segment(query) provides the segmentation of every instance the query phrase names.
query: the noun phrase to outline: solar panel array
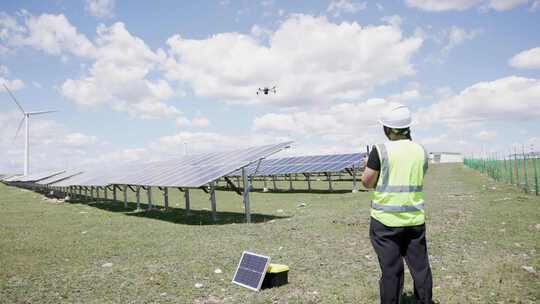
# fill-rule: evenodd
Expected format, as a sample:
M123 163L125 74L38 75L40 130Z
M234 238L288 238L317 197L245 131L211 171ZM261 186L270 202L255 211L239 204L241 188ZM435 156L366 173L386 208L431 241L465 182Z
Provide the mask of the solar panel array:
M226 152L218 152L185 156L173 160L153 162L141 164L131 164L119 166L105 170L97 170L85 172L79 175L57 182L52 185L61 187L72 186L104 186L112 184L170 187L198 188L232 172L273 154L289 146L292 142L260 146Z
M232 282L241 286L257 291L260 289L270 261L270 257L255 254L244 250L240 260Z
M13 174L15 175L9 175L2 177L1 181L4 182L9 182L13 181L22 176L23 175L17 174Z
M82 173L82 171L78 171L70 170L41 180L40 180L36 182L36 184L41 185L48 185L54 183L73 177Z
M352 153L350 154L320 155L310 156L304 156L281 158L263 160L258 168L256 163L251 165L247 168L249 175L260 176L269 176L289 174L314 173L336 172L340 172L348 168L357 167L361 167L365 153ZM230 175L233 176L237 176L241 174L239 170Z
M54 170L56 171L48 171L31 174L25 176L23 175L7 179L4 181L11 182L36 182L47 178L53 176L63 173L65 171Z

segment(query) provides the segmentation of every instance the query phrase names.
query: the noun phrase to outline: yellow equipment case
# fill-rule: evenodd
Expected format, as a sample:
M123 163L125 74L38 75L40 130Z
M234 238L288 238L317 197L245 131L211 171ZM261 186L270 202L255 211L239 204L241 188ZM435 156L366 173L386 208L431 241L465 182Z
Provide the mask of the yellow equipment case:
M269 264L267 271L262 284L261 288L269 288L278 287L288 283L288 276L289 268L287 265L275 264Z

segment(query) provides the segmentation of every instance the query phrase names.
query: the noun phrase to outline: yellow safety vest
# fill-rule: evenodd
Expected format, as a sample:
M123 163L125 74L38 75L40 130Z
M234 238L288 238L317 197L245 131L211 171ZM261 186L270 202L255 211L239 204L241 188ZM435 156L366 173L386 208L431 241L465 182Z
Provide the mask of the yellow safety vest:
M426 150L421 146L409 140L399 140L388 142L384 144L374 145L377 149L381 165L378 181L375 190L372 195L371 208L371 216L387 226L394 227L399 227L414 226L424 224L425 220L424 206L423 183L424 175L427 169L428 159Z

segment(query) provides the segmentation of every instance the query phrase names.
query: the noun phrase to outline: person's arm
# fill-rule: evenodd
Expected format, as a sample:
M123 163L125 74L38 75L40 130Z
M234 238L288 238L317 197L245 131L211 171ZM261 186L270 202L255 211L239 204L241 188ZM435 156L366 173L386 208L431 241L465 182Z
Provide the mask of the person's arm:
M362 183L365 188L369 189L374 188L377 183L379 175L380 168L381 166L379 157L378 152L374 145L369 155L369 159L366 155L364 158L364 162L363 163L365 167L363 172L362 179Z
M379 171L374 170L370 168L366 167L362 175L362 183L365 188L370 189L374 188L377 183L378 178L379 174Z

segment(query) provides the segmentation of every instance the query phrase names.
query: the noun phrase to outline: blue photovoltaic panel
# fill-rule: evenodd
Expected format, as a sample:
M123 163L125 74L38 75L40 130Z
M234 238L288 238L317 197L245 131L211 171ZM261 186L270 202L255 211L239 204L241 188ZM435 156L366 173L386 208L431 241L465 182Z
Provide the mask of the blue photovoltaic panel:
M267 270L268 266L270 262L270 257L260 255L256 254L246 251L244 251L242 255L236 271L232 282L241 286L257 291L260 289L262 283Z
M10 181L15 182L34 182L42 180L46 178L60 174L64 172L65 171L61 171L55 170L57 171L52 171L40 172L31 174L24 176L22 176L14 180L10 180Z
M10 182L16 180L18 178L23 176L24 175L16 174L15 175L11 175L3 177L2 180L4 182Z
M36 184L42 185L46 185L59 182L66 179L76 176L82 173L81 171L67 171L62 173L36 182Z
M52 184L56 186L104 186L112 184L149 186L172 187L198 188L232 172L273 154L289 146L292 142L253 147L225 152L218 152L195 155L190 155L171 160L145 163L135 163L104 169L89 171L74 177Z
M136 171L130 174L122 176L112 180L113 184L122 184L152 186L197 188L228 174L234 171L275 153L289 146L290 142L254 147L226 152L210 153L188 156L169 161L159 162L143 171Z
M249 175L260 176L266 176L290 174L336 172L340 172L348 168L352 168L354 166L358 168L362 164L365 153L352 153L350 154L320 155L310 156L304 156L270 159L266 159L262 161L258 169L256 163L249 166L247 169ZM241 171L236 171L230 175L233 176L237 176L241 174Z

